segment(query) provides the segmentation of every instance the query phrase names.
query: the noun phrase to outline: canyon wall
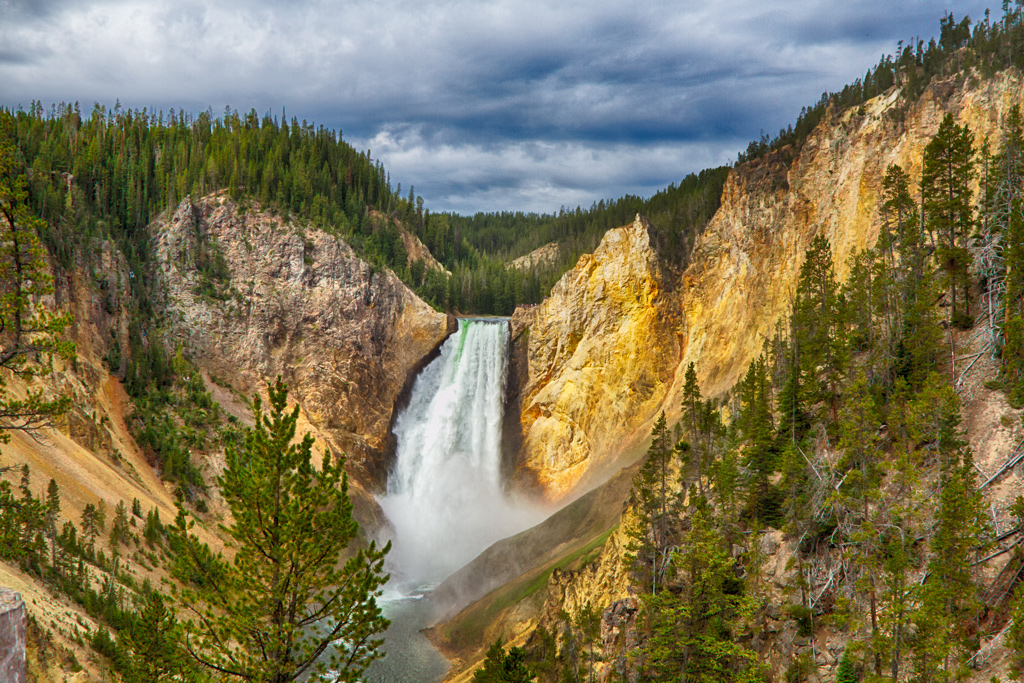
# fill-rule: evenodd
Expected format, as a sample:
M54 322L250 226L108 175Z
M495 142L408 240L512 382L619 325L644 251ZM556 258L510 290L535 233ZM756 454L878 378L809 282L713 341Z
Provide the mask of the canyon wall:
M165 319L169 348L181 347L204 369L247 396L280 374L291 387L291 396L334 449L349 455L349 466L364 482L383 483L387 465L384 460L394 406L408 378L453 329L454 320L430 308L388 270L378 271L359 258L342 239L311 227L286 223L281 217L254 209L244 210L221 194L193 202L186 198L169 217L151 226L158 261L155 287Z
M914 104L901 103L895 90L842 114L830 109L800 149L785 148L733 169L723 190L722 205L696 243L688 268L678 276L660 267L644 233L643 221L609 232L600 249L568 272L542 306L518 311L513 323L528 350L528 376L521 383L523 441L519 467L554 498L611 463L626 449L637 455L656 415L664 409L671 423L678 417L685 367L693 361L704 396L723 396L743 374L790 308L804 254L815 236L824 235L830 240L838 278L845 281L850 254L875 244L880 226L879 206L886 167L897 163L909 173L916 196L924 150L947 112L973 132L977 148L986 140L996 149L1002 120L1013 105L1024 103L1020 73L1011 71L984 82L972 78L934 82ZM556 628L565 613L575 614L589 601L602 612L597 680L616 680L628 669L622 657L636 644L638 599L630 592L625 550L630 513L628 509L600 551L588 561L552 571L542 593L498 613L476 653L463 646L449 680L466 680L488 644L497 638L524 645L538 626ZM797 652L813 643L813 662L823 680L833 680L848 637L838 630L820 629L813 638L801 637L782 607L795 599L785 590L796 581L789 561L798 543L775 530L749 541L764 561L760 574L779 607L768 610L753 645L775 672L782 672ZM1002 393L983 388L995 376L996 364L986 353L961 393L966 434L983 473L995 472L1020 440L1019 411L1008 406ZM1004 515L1020 486L1008 479L985 490L994 515ZM1006 670L1006 650L996 643L970 680L986 680ZM827 566L810 566L811 582L826 584ZM984 350L965 343L963 354ZM999 561L985 571L998 574ZM748 551L733 545L734 556Z
M609 231L592 255L583 255L575 267L563 276L543 303L525 314L529 326L526 352L528 367L518 392L521 408L521 451L519 479L537 484L553 500L566 496L593 468L614 459L639 426L646 424L656 414L673 379L684 347L678 301L651 245L650 226L639 215L632 225Z
M969 77L961 87L953 80L934 82L905 113L895 90L839 115L832 108L798 151L785 148L732 171L723 190L722 204L697 243L682 285L687 344L682 363L694 362L700 384L705 395L721 395L739 379L779 321L789 312L804 254L815 236L824 235L830 240L838 280L846 280L848 259L854 251L874 246L881 223L879 209L883 178L889 164L901 165L910 175L913 193L920 178L923 153L947 111L973 132L977 149L985 139L997 146L1001 122L1011 106L1024 100L1019 72L1006 72L982 83ZM669 393L672 405L681 401L681 381Z
M97 240L77 254L70 268L51 264L56 289L43 304L75 316L67 337L78 346L74 360L55 359L53 370L27 381L4 374L10 397L24 398L28 390L41 390L46 397L70 396L73 406L54 426L33 434L14 432L0 451L0 468L10 469L4 480L17 482L22 464L30 466L32 492L43 496L50 478L59 486L62 518L78 522L86 505L104 504L108 511L137 502L144 515L155 510L163 521L174 520L177 509L173 484L163 481L136 443L126 422L132 405L119 379L130 363L129 326L138 310L130 292L143 278L153 293L153 326L142 330L143 343L157 341L172 355L179 349L201 367L208 387L228 414L249 423L245 401L280 374L291 387L290 399L301 404L300 430L315 434L317 455L324 447L348 455L356 513L371 533L384 522L367 490L382 484L386 474L391 422L396 403L409 380L454 327L455 320L428 307L390 271L376 271L339 238L258 210L245 209L220 195L182 203L149 226L157 257L153 272L132 271L126 258L111 240ZM16 566L0 563L0 586L10 586L25 596L25 611L45 628L29 634L28 680L65 681L68 661L47 654L54 649L81 658L81 680L102 680L102 662L85 656L89 649L73 636L82 625L91 631L100 627L82 608L51 592ZM133 561L123 567L137 582L166 580L164 569ZM221 453L195 460L209 483L224 463ZM211 527L197 525L196 533L218 553L226 548ZM212 516L222 512L214 486L209 501Z
M594 254L586 256L562 278L542 305L526 313L529 373L522 385L520 473L556 499L621 459L637 456L657 414L664 409L671 422L678 418L686 366L692 361L704 396L721 396L738 380L789 311L803 257L814 236L825 235L831 243L838 279L846 279L848 257L877 241L882 180L889 164L900 164L917 184L923 153L947 111L973 132L978 148L985 139L997 145L999 125L1012 105L1023 101L1020 74L1009 71L985 82L935 81L908 110L895 90L839 115L831 108L800 149L784 148L734 169L727 179L720 208L697 241L687 269L680 278L660 266L641 217L630 226L610 231Z

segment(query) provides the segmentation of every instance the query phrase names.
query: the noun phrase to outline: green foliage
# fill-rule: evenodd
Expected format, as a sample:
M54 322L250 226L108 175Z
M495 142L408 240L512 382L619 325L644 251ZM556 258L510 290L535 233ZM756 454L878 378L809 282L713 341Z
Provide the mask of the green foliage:
M235 522L227 531L236 545L235 559L201 588L186 591L183 596L198 620L186 624L196 659L205 666L232 678L280 683L309 675L308 680L326 680L328 667L332 680L355 681L380 654L378 634L388 625L375 601L386 578L381 569L388 546L380 550L373 544L352 554L340 569L335 564L357 532L342 461L325 454L322 470L312 465L313 438L308 435L298 444L293 443L299 407L287 413L287 389L279 380L269 388L269 411L265 415L260 397L254 397L254 428L248 431L241 446L227 448L227 466L218 484ZM199 546L179 518L176 533L196 571L201 558L191 553Z
M1002 350L1003 370L1009 398L1016 405L1024 405L1024 118L1019 105L1012 109L1004 124L1004 134L999 153L994 161L993 184L996 188L996 200L991 203L991 210L987 216L993 225L991 231L1000 236L1005 235L1004 263L996 263L1000 268L992 278L998 282L998 276L1004 274L1005 295L1002 306L1005 323L1003 327L1004 343Z
M162 597L157 592L149 592L141 598L137 620L118 634L118 647L121 661L119 666L125 683L160 683L164 681L190 681L199 679L192 669L192 662L188 657L183 646L182 630L173 612L168 609Z
M539 625L531 634L526 646L527 661L535 672L538 680L544 683L554 683L558 673L558 644L556 635L543 625Z
M841 659L839 665L836 675L836 683L859 683L860 678L855 665L850 655L849 649L845 650Z
M701 423L704 416L704 406L693 362L690 362L685 371L682 406L682 418L689 435L692 458L696 465L696 479L699 493L703 496L704 488L704 477L707 467L705 463L705 448L702 442Z
M99 533L100 529L98 521L97 507L91 503L87 503L84 507L81 517L81 523L82 533L88 546L93 546L96 537Z
M1012 680L1020 680L1024 672L1024 584L1018 583L1013 599L1011 616L1013 622L1007 635L1006 645L1011 653L1010 671Z
M672 445L665 415L661 413L652 430L652 441L643 464L636 476L633 487L633 494L636 501L636 522L628 529L630 563L642 586L656 595L664 578L673 528L670 514L673 510L671 472L673 456L676 451Z
M787 683L804 683L808 681L815 668L812 658L810 653L803 653L795 657L784 673L783 680Z
M92 636L90 644L95 651L111 660L116 660L119 654L116 643L111 637L109 631L104 627L100 627Z
M120 545L128 543L131 538L131 534L126 507L123 501L119 501L115 509L115 515L111 527L109 541L112 550L116 552Z
M25 567L38 567L45 557L45 542L42 531L47 527L46 512L43 502L34 497L29 487L29 470L26 464L22 470L22 483L20 495L16 495L9 481L0 481L0 559L10 562L17 561Z
M601 610L594 607L589 599L585 604L573 617L572 622L575 632L579 635L581 647L586 651L589 668L589 675L588 680L593 683L594 679L594 666L597 656L594 649L600 637L602 617Z
M792 318L794 337L801 341L796 345L798 361L808 382L811 402L825 401L830 411L833 423L838 421L839 386L843 379L847 363L847 350L843 304L835 277L831 247L826 237L818 235L811 242L800 271Z
M910 193L909 175L900 166L890 165L883 180L882 228L877 247L879 266L880 297L876 310L884 325L881 334L883 346L878 364L879 370L885 372L885 388L888 393L897 377L904 379L915 389L920 387L937 362L937 352L941 331L937 324L934 303L938 297L938 284L915 202Z
M754 599L732 589L735 579L732 560L706 508L700 507L690 516L691 527L676 551L673 564L677 572L675 580L660 594L646 596L644 602L651 635L644 647L644 676L649 681L691 681L695 683L715 683L728 680L741 681L761 680L756 654L739 644L738 635L754 609Z
M206 486L200 471L192 462L192 451L207 451L227 444L221 431L222 415L220 407L206 387L200 371L185 360L180 349L169 363L171 377L164 388L149 390L145 395L137 397L128 423L137 441L147 454L151 463L158 468L163 479L179 483L179 496L198 503L198 496L205 491Z
M187 586L201 590L211 590L225 581L228 567L220 554L214 555L208 545L199 541L194 535L187 533L188 523L183 510L179 509L174 525L166 528L172 560L168 568L171 575L183 582Z
M474 683L529 683L535 680L536 675L525 663L526 653L522 648L512 647L506 652L500 640L498 640L488 649L483 666L475 671L473 677Z
M873 68L869 68L863 78L858 78L837 92L824 92L815 104L802 108L796 124L781 130L773 139L763 132L758 140L752 141L738 157L738 165L773 152L784 153L789 145L799 149L831 105L838 113L858 107L857 116L864 116L864 103L895 86L899 88L900 101L904 108L918 99L933 78L951 76L959 80L974 77L979 71L985 78L1009 67L1024 68L1024 51L1018 47L1024 43L1024 12L1007 0L1002 5L1003 17L993 22L986 11L983 21L976 22L971 31L971 18L964 16L957 22L951 13L940 19L940 38L927 41L918 37L905 45L900 40L895 54L885 54Z
M74 344L60 338L72 322L71 316L50 311L42 302L43 297L54 292L53 281L39 236L48 227L34 212L29 200L24 164L13 141L13 123L10 116L0 111L0 282L4 283L0 291L0 368L26 380L51 370L54 356L70 359L76 354ZM10 430L31 431L51 424L53 418L66 412L70 405L70 397L47 398L40 389L29 390L23 399L9 396L4 376L0 375L0 443L7 443Z
M479 213L469 218L451 214L428 214L416 233L434 256L453 273L447 284L438 281L434 271L428 271L420 293L427 300L452 310L481 313L511 314L516 304L539 303L563 273L574 266L582 254L592 252L608 230L631 223L637 213L647 217L652 225L651 241L664 265L671 269L682 269L687 263L694 243L718 207L728 168L722 167L690 175L647 199L628 195L617 200L596 202L588 209L562 210L556 215L525 214L521 212ZM555 258L524 269L506 267L509 261L550 243L557 243Z
M967 127L956 124L951 113L946 113L936 134L925 149L921 182L922 200L926 231L936 234L940 246L937 255L942 268L945 272L951 296L950 318L957 325L964 323L970 315L969 302L969 270L973 259L965 243L973 225L973 206L970 185L974 169L973 135ZM957 291L962 294L962 307L958 307Z

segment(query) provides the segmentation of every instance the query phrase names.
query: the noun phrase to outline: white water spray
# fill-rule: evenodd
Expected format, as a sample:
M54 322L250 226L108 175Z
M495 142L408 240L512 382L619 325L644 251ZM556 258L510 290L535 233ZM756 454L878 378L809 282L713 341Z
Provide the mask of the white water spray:
M504 391L507 372L508 321L459 320L459 330L446 341L438 358L429 364L415 380L408 407L397 418L394 429L397 440L396 465L389 478L386 495L379 500L393 527L389 565L394 579L406 590L436 584L464 565L492 543L540 522L545 513L537 508L507 499L501 481L501 435Z

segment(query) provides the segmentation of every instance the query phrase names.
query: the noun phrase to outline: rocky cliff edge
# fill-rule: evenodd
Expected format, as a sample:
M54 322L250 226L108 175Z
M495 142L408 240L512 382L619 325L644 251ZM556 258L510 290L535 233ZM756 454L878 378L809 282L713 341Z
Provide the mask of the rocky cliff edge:
M551 499L563 498L590 473L613 461L629 438L656 413L673 381L684 348L677 299L665 290L667 279L651 243L650 225L639 215L631 225L609 231L593 254L584 256L554 287L550 296L527 316L517 315L513 323L530 324L527 345L528 369L522 390L520 481L534 481Z
M615 461L637 455L657 413L664 410L672 423L679 416L685 367L693 361L704 396L721 396L735 384L789 311L804 255L813 238L822 233L831 242L838 279L845 280L851 253L875 245L881 221L879 214L882 181L889 164L900 164L917 183L924 150L947 111L974 133L977 148L985 140L997 145L999 126L1012 105L1024 100L1020 74L1011 70L989 80L937 81L911 107L901 103L897 89L841 114L831 109L799 150L787 147L732 170L724 188L721 206L697 242L682 278L662 269L650 241L648 227L640 217L630 226L609 231L594 254L585 256L559 282L541 306L517 313L518 325L528 326L528 375L519 387L522 444L517 461L519 481L531 480L552 498L562 498L581 482L602 478Z
M386 476L389 427L395 405L409 377L448 334L454 321L429 307L388 270L375 271L340 238L312 227L287 223L279 216L252 208L244 209L221 194L194 201L185 199L170 216L151 225L157 259L157 289L165 314L169 346L181 346L203 368L247 396L280 374L292 388L292 395L332 448L348 454L350 467L364 483L381 484Z

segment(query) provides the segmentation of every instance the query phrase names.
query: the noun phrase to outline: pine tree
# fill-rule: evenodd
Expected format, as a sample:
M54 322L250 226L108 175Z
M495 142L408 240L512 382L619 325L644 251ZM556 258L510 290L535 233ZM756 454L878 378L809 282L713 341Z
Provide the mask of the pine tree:
M806 411L804 396L803 370L798 363L791 363L785 381L778 394L779 428L779 434L790 440L794 447L803 438L810 426L810 419Z
M691 528L680 543L673 565L679 573L668 589L657 595L645 597L645 607L651 634L644 648L645 676L650 681L688 681L694 683L716 683L727 680L740 681L758 681L756 655L739 644L735 635L752 613L755 601L732 586L735 579L732 559L724 546L720 530L715 528L708 509L699 504L691 517Z
M32 213L28 201L27 183L17 151L12 141L13 127L10 115L4 112L0 114L0 281L5 285L0 291L0 368L26 380L51 369L53 355L71 359L75 352L73 343L60 339L73 320L69 315L52 313L41 302L43 297L53 292L53 281L38 234L45 224ZM52 424L53 418L62 414L70 407L70 397L46 398L41 390L30 390L23 399L9 397L4 377L0 374L0 444L9 441L9 430L33 431Z
M1008 394L1016 404L1024 403L1024 117L1019 106L1015 106L1010 112L1004 125L1004 137L995 163L997 188L991 220L996 226L994 232L1005 236L1005 246L1001 252L1005 274L1001 289L1004 297L997 299L1002 305L1003 320L998 320L1003 333L1004 346L1002 350L1003 367ZM999 319L999 307L997 303L995 316Z
M128 628L120 631L118 635L119 649L123 653L121 669L125 683L162 683L166 681L178 681L183 682L197 680L191 670L191 666L182 644L182 631L172 611L168 609L159 593L151 591L142 597L137 621Z
M973 224L972 197L969 185L974 169L974 156L973 139L969 128L955 123L952 114L946 113L936 134L925 149L921 182L921 188L926 230L937 235L939 243L938 257L946 274L951 298L951 321L959 326L970 320L969 299L969 269L972 258L966 243ZM962 295L962 311L957 298L958 290Z
M842 331L844 320L838 285L835 278L831 247L827 239L822 234L813 239L801 267L793 313L794 336L799 340L800 360L806 378L813 389L812 400L826 402L833 422L838 423L839 389L846 367L846 343Z
M97 519L97 511L95 505L88 503L84 508L81 517L81 521L82 533L89 548L94 546L95 539L99 532L99 527Z
M55 572L61 572L57 560L57 533L56 526L59 519L61 506L59 490L59 486L52 477L47 487L47 496L44 505L46 530L49 537L51 549L51 565Z
M483 666L475 671L472 679L474 683L531 683L537 675L525 664L525 651L518 647L512 647L506 652L500 640L498 640L488 649Z
M285 683L296 679L358 681L367 666L381 656L379 635L388 624L375 601L387 577L381 569L389 546L379 550L374 543L353 553L340 569L335 565L357 533L343 460L325 453L321 470L312 465L313 438L308 433L299 444L293 443L300 408L287 412L287 389L280 379L269 387L269 412L265 413L259 395L253 401L254 427L247 431L242 445L227 447L227 466L219 482L235 523L227 530L237 547L233 563L211 576L204 589L184 595L190 608L200 621L187 623L191 654L204 666L229 678L267 683ZM184 517L178 516L176 534L193 540L185 545L195 572L199 567L198 543L184 530Z
M857 673L856 668L850 655L849 649L846 649L840 661L836 676L836 683L859 683L859 677Z
M1011 653L1011 679L1020 680L1024 671L1024 589L1018 584L1013 605L1013 620L1006 643Z
M882 559L878 595L878 630L871 644L872 651L888 664L891 680L900 680L900 673L912 625L917 620L918 584L910 577L915 568L920 566L920 545L915 540L924 533L920 528L924 494L920 492L920 476L921 464L916 455L917 444L922 440L920 408L911 400L909 384L900 377L896 382L889 402L888 426L893 445L893 453L890 462L889 492L881 521L885 528L877 540Z
M602 615L600 609L595 609L589 599L585 604L573 617L573 625L580 636L582 648L588 649L589 683L594 683L594 665L597 660L594 648L599 640L602 620Z
M119 501L115 509L115 515L112 523L109 540L111 548L115 553L121 544L126 544L130 537L130 529L128 520L127 509L123 501Z
M913 238L912 233L916 227L916 217L915 204L910 192L910 177L898 164L888 165L883 181L883 199L880 209L883 220L879 236L878 245L885 256L888 265L893 271L897 271L897 255L903 258L905 245Z
M937 285L923 230L910 189L909 175L899 165L889 165L883 183L883 200L880 210L883 221L877 246L884 264L883 273L879 279L884 298L883 302L888 345L885 356L893 365L894 377L902 377L915 388L919 388L937 360L937 346L940 340L940 332L935 319L934 304L938 296Z
M682 406L682 415L688 429L690 437L689 441L696 465L696 476L699 494L703 496L704 492L703 478L705 474L704 461L704 455L700 435L700 426L703 410L703 403L693 362L690 362L686 369L684 382Z
M769 375L765 356L761 355L751 363L740 385L741 410L739 417L740 428L745 440L743 455L749 474L747 485L747 507L743 514L775 526L782 523L779 492L769 479L779 468L778 447L773 437L772 404Z
M928 442L939 471L935 528L930 539L931 558L928 564L929 576L921 591L921 607L917 614L918 637L914 647L915 663L918 674L924 678L934 677L941 671L951 673L959 667L958 657L969 649L967 638L969 623L980 608L972 570L972 557L987 547L988 527L982 497L976 486L972 454L962 439L958 401L955 391L936 374L932 374L917 400L922 421L922 435Z
M879 384L888 391L890 383L889 371L892 366L895 353L894 336L895 332L894 319L899 314L896 306L895 285L888 279L892 272L880 257L882 250L880 244L878 249L869 249L853 253L849 260L849 274L846 282L841 288L841 296L845 303L846 315L844 332L848 335L848 340L851 350L862 353L868 381L873 384Z
M840 420L841 436L839 445L843 453L837 467L844 476L839 491L840 528L849 539L855 543L855 559L861 574L858 587L865 593L868 600L871 640L872 645L879 637L878 602L878 579L883 556L879 546L880 522L876 505L883 473L879 461L880 445L879 430L880 426L865 376L859 372L850 389ZM874 663L875 673L880 675L881 655L875 651Z
M665 415L661 413L652 430L652 441L645 460L636 476L633 486L636 516L634 523L629 530L631 563L641 578L641 583L657 595L664 572L669 543L670 472L672 456L675 451L672 445Z

